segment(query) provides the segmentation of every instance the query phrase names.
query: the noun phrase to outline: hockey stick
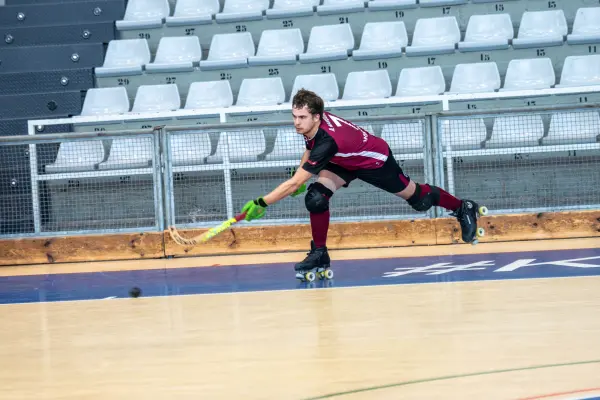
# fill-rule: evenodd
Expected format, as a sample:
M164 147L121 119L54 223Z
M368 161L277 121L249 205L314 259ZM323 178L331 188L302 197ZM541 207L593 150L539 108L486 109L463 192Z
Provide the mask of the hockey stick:
M174 226L169 227L170 236L177 244L182 245L186 245L191 246L206 242L228 229L234 224L244 219L247 213L237 214L235 217L229 219L201 234L192 238L185 238L180 235L177 230Z

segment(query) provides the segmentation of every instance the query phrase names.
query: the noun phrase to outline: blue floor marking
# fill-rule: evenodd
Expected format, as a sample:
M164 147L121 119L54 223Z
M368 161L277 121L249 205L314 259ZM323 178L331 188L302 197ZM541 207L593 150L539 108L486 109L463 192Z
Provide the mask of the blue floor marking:
M293 263L257 264L238 266L199 267L146 270L0 277L0 304L27 303L27 302L102 299L110 297L128 297L130 288L136 286L142 288L142 296L157 296L299 289L314 287L344 287L401 284L432 283L509 279L550 278L600 275L600 249L577 249L531 252L496 253L465 255L332 261L332 268L336 277L331 281L316 281L312 284L302 283L295 279Z

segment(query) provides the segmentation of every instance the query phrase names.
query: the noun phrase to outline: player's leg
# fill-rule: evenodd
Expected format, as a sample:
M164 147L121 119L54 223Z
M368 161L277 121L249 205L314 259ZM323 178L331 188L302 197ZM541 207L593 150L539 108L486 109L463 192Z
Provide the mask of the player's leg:
M305 198L305 205L310 214L311 229L312 233L311 249L304 260L296 264L295 269L298 271L311 270L317 268L329 268L330 262L326 244L330 218L329 206L329 202L334 193L341 187L350 183L353 178L350 172L342 169L337 166L331 164L319 173L318 181L309 186Z
M426 212L434 206L438 206L451 211L453 216L457 217L461 227L463 241L472 243L477 229L478 205L474 202L470 200L463 200L459 199L442 189L436 186L427 184L421 184L413 181L402 169L395 160L391 151L387 161L380 169L375 172L369 171L361 171L357 177L377 187L394 194L399 197L403 198L413 209L419 212Z

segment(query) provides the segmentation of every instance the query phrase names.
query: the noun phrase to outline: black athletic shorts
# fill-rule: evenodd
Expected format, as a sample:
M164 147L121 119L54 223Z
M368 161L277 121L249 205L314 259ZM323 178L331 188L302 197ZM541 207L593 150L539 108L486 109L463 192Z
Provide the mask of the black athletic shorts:
M370 169L348 170L336 164L330 163L326 164L323 170L327 170L337 175L347 183L343 186L347 188L354 179L359 179L376 187L391 193L398 193L405 189L410 181L409 176L405 174L394 158L390 148L388 159L380 168L374 169Z

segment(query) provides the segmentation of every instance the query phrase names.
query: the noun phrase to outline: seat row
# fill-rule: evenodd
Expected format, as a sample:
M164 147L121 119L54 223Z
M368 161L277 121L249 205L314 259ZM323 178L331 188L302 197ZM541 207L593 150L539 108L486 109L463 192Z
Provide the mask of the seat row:
M525 17L518 37L514 38L510 17L506 14L473 16L463 42L454 17L445 17L421 20L409 47L407 31L403 22L383 22L367 24L362 34L359 48L355 50L355 43L349 24L342 24L313 27L306 50L299 29L269 30L262 32L257 50L250 33L214 34L207 59L203 60L201 45L195 36L163 38L153 62L146 39L135 39L110 42L103 66L95 69L97 87L126 86L132 99L136 89L143 84L175 83L184 97L191 82L224 79L232 81L232 87L237 88L243 79L273 76L282 76L286 91L291 90L294 75L334 72L341 78L354 71L386 68L395 77L401 68L440 65L446 79L450 79L455 65L483 61L496 61L502 77L510 60L537 57L549 57L553 62L556 73L560 73L565 56L599 53L600 45L600 29L597 24L589 28L583 23L595 15L600 21L600 7L590 8L573 28L573 33L567 35L567 27L561 12L550 11L530 13ZM534 23L539 16L545 16L543 25Z
M394 93L397 97L435 95L446 93L475 93L512 90L525 90L600 85L600 55L568 56L558 82L550 58L523 59L510 61L503 84L497 65L493 61L456 65L451 80L448 85L439 66L412 68L405 68L400 71ZM327 101L389 98L392 94L392 81L387 69L376 70L350 72L345 79L345 84L340 91L337 75L330 73L295 76L293 89L287 94L281 77L244 79L240 85L235 105L244 107L282 104L290 100L301 87L315 91ZM220 108L234 106L234 95L230 82L225 80L193 82L187 91L183 109ZM142 85L137 90L132 111L138 112L152 102L152 108L161 111L177 110L181 107L180 93L177 85L162 84L158 85ZM82 115L97 115L96 110L105 110L109 113L124 113L129 111L129 99L124 87L98 88L89 91L84 103Z
M125 39L144 37L149 39L152 52L156 49L159 38L165 36L198 35L203 46L208 46L211 36L218 33L250 32L256 41L263 30L282 28L300 28L306 35L311 26L344 23L351 23L356 39L367 22L396 21L404 21L411 36L417 19L445 16L453 16L457 18L462 32L466 29L468 21L471 15L506 13L513 17L516 27L524 11L561 10L565 12L569 26L573 21L577 8L589 6L588 0L577 0L554 2L535 0L507 0L500 2L485 0L375 0L371 1L355 0L324 0L322 5L320 0L274 0L270 9L271 1L261 0L226 0L221 11L219 0L179 0L173 8L173 14L166 0L130 0L124 19L116 23L120 38Z

